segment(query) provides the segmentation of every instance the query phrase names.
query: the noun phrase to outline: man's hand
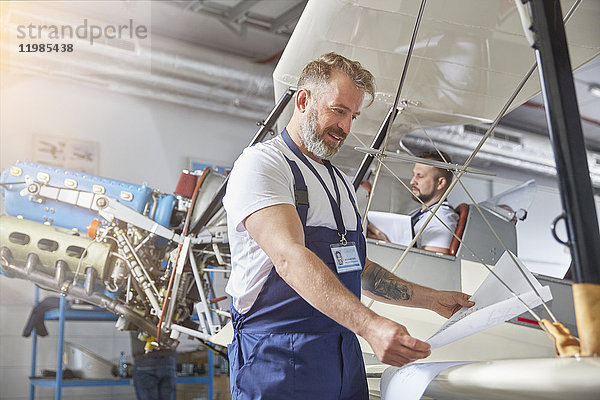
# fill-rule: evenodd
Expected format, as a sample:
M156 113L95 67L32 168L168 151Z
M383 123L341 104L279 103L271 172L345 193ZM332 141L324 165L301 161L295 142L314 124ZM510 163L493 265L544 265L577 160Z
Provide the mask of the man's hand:
M463 307L472 307L475 303L469 300L470 295L464 293L453 291L437 291L433 296L432 303L429 308L445 318L450 318L455 313Z
M378 359L384 363L395 366L401 366L430 355L430 345L411 336L408 332L405 327L386 318L377 315L370 323L366 333L363 336L370 345Z
M369 223L367 226L367 238L370 238L386 242L390 242L390 241L387 236L381 231L373 225Z
M453 291L441 291L422 286L403 280L371 260L367 259L363 270L361 279L363 294L375 300L390 304L429 309L447 318L451 317L456 312L463 307L472 307L475 303L469 300L470 295L464 293Z

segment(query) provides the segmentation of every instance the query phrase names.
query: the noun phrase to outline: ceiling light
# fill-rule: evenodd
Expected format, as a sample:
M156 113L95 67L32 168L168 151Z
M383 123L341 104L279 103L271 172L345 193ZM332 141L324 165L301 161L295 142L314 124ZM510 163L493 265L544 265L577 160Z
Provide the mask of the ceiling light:
M600 84L590 84L589 89L588 87L589 92L592 96L599 97L600 97Z

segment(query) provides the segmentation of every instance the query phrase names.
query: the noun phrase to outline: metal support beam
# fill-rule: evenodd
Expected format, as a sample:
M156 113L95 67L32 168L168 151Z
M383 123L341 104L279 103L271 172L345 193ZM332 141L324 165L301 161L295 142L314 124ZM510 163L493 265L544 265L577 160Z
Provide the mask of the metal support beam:
M572 255L575 282L600 284L600 237L581 124L568 49L559 0L530 0L536 53L546 110L546 116L555 157L562 203L566 213L567 227Z
M273 132L272 128L283 111L293 96L297 89L289 88L282 96L272 110L265 121L259 123L260 127L248 147L253 145L262 141L269 132ZM220 209L222 206L222 200L225 194L228 178L228 176L221 185L208 206L195 225L190 232L196 234L201 230Z
M390 109L375 138L371 147L376 150L380 148L386 136L390 135L391 129L397 113L403 86L406 78L409 65L422 18L427 0L421 0L421 4L418 13L413 30L408 51L400 79L394 102ZM353 185L356 190L361 183L374 157L373 155L369 154L363 158L363 160L358 170L353 179Z
M393 122L398 112L398 108L390 108L387 115L379 129L371 145L371 149L379 150L388 132L388 125ZM363 159L358 169L353 178L352 182L355 190L359 187L374 158L373 154L366 154Z

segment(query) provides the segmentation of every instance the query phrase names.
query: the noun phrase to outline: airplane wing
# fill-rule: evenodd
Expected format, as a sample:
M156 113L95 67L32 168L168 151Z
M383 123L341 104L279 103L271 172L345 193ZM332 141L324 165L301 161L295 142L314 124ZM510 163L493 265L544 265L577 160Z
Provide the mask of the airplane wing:
M419 127L444 126L490 121L494 119L535 60L535 55L525 37L514 0L430 0L426 4L401 95L408 102L397 118L392 133L397 135L406 133ZM353 127L353 132L368 144L393 103L407 55L421 1L339 0L310 0L301 17L274 73L275 97L279 98L289 86L295 86L303 65L322 54L333 51L359 61L375 75L377 87L375 103L363 111ZM572 66L576 68L600 53L600 1L582 1L566 26ZM509 111L526 101L540 91L539 77L535 72L515 100ZM573 6L575 0L562 0L561 4L564 14ZM360 145L349 138L347 144Z

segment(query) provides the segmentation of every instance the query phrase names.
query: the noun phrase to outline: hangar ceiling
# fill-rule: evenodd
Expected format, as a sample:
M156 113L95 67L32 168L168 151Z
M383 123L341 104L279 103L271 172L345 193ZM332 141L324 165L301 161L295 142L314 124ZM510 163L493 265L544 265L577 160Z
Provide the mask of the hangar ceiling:
M154 34L162 35L242 56L256 62L276 61L276 57L284 48L308 0L194 0L190 1L168 1L152 2L152 30Z
M162 60L173 60L161 76L158 69L152 72L152 76L136 76L135 85L130 82L97 81L97 85L133 94L137 94L221 112L229 112L257 120L265 117L273 103L271 73L292 32L307 0L193 0L189 1L150 1L152 44L152 53L156 53L154 46L161 44L159 38L169 39L161 45L164 50ZM575 82L584 133L588 148L595 151L600 151L600 61L598 57L575 71ZM547 130L542 97L538 95L503 118L502 125L522 131L547 136ZM70 10L88 7L103 11L102 2L69 2ZM218 78L208 82L201 82L201 71L206 71L209 67L221 74ZM89 77L93 72L95 80L102 79L102 71L91 71L87 66L78 66ZM64 79L76 79L77 73L71 74L65 73ZM55 68L52 76L60 77L60 68ZM44 73L41 68L37 71L32 67L31 72ZM115 19L115 15L105 14L108 19ZM80 63L87 62L81 56ZM228 85L228 79L236 84ZM215 104L209 104L215 98Z
M153 5L152 28L156 33L245 57L254 62L275 64L278 56L285 46L307 1L303 0L195 0L191 1L169 1ZM575 83L585 138L589 149L596 151L600 150L600 72L600 56L577 70L575 74ZM547 127L541 94L537 96L505 116L500 124L515 129L541 135L548 136ZM174 25L173 20L181 21Z

